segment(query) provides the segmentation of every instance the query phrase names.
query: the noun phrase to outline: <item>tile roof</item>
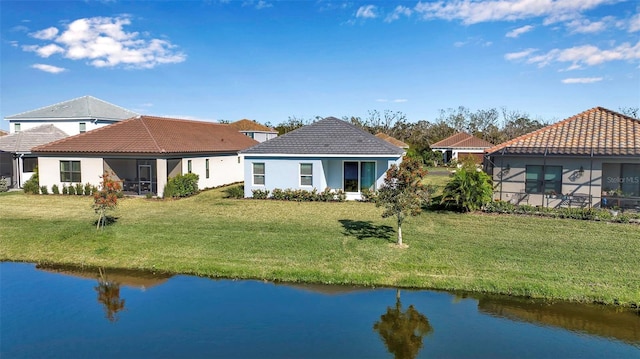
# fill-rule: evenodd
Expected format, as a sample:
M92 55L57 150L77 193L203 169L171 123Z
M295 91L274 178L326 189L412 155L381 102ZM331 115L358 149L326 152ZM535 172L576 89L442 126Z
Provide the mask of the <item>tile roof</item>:
M494 144L464 132L459 132L449 137L435 143L430 146L432 149L435 148L489 148L494 146Z
M381 132L380 132L375 135L375 136L388 142L396 146L404 149L408 149L410 146L406 143L386 134Z
M268 132L277 133L277 131L272 128L263 125L251 120L244 119L228 124L235 128L239 131L249 131L264 132Z
M15 153L29 153L33 147L49 143L69 136L68 134L51 124L39 126L5 136L0 137L0 151Z
M257 145L241 152L248 155L253 154L275 154L298 155L367 155L400 156L405 152L401 149L353 125L334 117L328 117Z
M176 154L199 153L234 152L250 147L258 142L239 132L228 125L214 123L148 116L139 116L54 142L46 145L37 147L32 151L40 153L91 153L140 154Z
M7 120L23 120L60 119L91 119L117 121L126 119L137 116L138 114L123 108L104 101L91 96L84 96L52 105L29 111L6 117Z
M595 107L554 124L545 127L490 148L485 152L492 153L500 151L504 153L523 154L588 155L625 155L640 156L640 120L600 107Z
M5 136L9 134L9 133L8 131L0 130L0 137L3 136Z

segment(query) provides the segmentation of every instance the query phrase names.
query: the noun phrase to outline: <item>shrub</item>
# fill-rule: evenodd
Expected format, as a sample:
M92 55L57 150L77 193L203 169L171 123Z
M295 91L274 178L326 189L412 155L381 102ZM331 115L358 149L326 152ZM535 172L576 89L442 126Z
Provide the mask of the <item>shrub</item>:
M77 183L75 186L76 195L82 196L84 193L84 187L81 183Z
M186 197L194 194L198 192L198 185L199 175L192 173L188 173L183 175L181 174L175 176L168 181L163 192L163 196L166 198L171 198Z
M93 189L91 184L90 183L86 183L84 186L84 195L87 196L91 195L93 193Z
M267 199L269 194L269 190L265 190L255 189L256 190L252 190L252 197L255 199ZM274 191L275 193L275 190Z
M32 176L32 177L23 184L23 189L25 193L30 194L39 194L40 190L39 181L39 177L38 168L36 167Z
M48 192L47 186L40 186L40 193L47 196Z
M62 194L65 195L69 194L68 193L68 186L65 184L63 184L62 190Z
M361 193L362 201L365 202L376 202L378 195L377 191L373 190L365 189L363 189Z
M68 194L71 195L75 195L76 193L76 189L74 185L72 184L71 183L68 187Z
M53 184L55 185L52 185L52 193L55 195L59 195L60 193L59 188L57 184Z
M98 190L97 186L93 185L91 187L91 194L93 194L97 192ZM118 194L119 196L120 199L123 195L123 194L121 190Z
M460 168L454 173L452 178L443 191L442 203L449 207L465 212L481 209L483 206L491 201L493 192L491 177L484 172L476 168L475 164L465 164Z
M9 181L7 178L3 177L1 177L0 180L0 192L7 192L9 188Z
M232 186L224 190L225 193L227 198L232 198L239 199L244 198L244 186L242 185L238 185L236 186Z

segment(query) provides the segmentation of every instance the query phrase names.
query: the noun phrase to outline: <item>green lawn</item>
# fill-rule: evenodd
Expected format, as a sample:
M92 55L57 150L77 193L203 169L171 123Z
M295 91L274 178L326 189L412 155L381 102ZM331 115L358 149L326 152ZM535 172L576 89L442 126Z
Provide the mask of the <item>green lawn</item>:
M32 196L16 193L0 194L0 260L157 270L209 276L309 282L412 287L477 291L588 302L617 303L628 307L640 304L640 227L636 225L502 215L439 213L430 212L407 220L403 228L404 239L409 248L399 249L392 244L396 235L393 219L380 218L381 209L369 203L304 203L263 200L236 200L223 198L221 190L210 190L191 198L171 201L125 198L115 213L118 222L97 233L90 198L77 196Z

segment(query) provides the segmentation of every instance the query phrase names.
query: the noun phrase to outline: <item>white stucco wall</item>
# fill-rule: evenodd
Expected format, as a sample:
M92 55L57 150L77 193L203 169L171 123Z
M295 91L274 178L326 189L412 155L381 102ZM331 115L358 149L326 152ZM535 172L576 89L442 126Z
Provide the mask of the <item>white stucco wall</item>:
M10 126L10 132L15 134L15 123L20 123L20 131L24 131L29 129L43 125L52 124L69 135L71 136L79 134L80 128L79 123L86 123L86 132L108 125L112 123L94 123L89 120L67 120L53 121L49 120L43 121L34 120L24 121L12 120Z
M54 184L58 186L61 190L63 185L69 185L72 183L62 183L60 180L60 161L80 161L81 171L81 183L85 184L89 183L96 186L100 185L103 172L103 158L97 158L63 157L39 157L38 160L39 180L40 186L46 186L51 194L51 189Z
M182 158L182 174L188 173L188 164L191 160L192 172L199 176L198 185L200 189L210 188L243 181L243 162L240 156L235 154L231 155L225 155L202 157ZM209 159L209 178L206 177L206 160Z

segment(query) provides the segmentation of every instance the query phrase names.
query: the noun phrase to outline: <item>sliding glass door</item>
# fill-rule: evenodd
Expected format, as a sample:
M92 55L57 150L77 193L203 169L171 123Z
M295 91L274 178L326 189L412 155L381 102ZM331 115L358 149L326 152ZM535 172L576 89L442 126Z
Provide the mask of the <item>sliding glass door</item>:
M376 178L376 163L372 161L345 161L343 164L343 187L345 192L359 192L364 189L374 189Z

